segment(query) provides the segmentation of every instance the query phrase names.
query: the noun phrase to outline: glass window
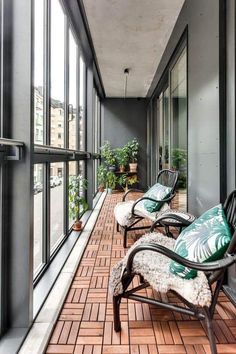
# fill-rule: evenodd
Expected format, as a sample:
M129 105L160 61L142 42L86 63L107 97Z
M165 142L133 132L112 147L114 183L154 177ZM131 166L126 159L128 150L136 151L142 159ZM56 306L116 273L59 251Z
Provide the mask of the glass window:
M167 168L167 170L170 166L170 157L169 159L170 151L170 124L169 105L169 86L163 93L163 124L164 132L163 137L164 139L163 143L164 147L163 156L163 168Z
M65 23L64 14L61 6L59 0L51 0L51 46L50 50L51 62L51 78L50 99L51 105L50 109L51 123L51 137L50 144L53 146L64 146L64 103L65 77L64 73L65 65L65 49L64 51L65 43L65 38L64 34L65 30ZM57 137L59 132L61 134L61 138Z
M70 181L70 177L77 176L78 163L74 161L73 162L69 162L69 183ZM74 220L70 217L70 213L69 215L69 226L68 224L69 228L73 225L73 224L75 220Z
M43 144L44 128L44 89L43 91L44 83L44 29L44 1L40 0L35 0L34 7L34 19L35 23L34 32L34 142L37 144Z
M38 270L39 270L43 263L43 208L43 199L44 177L44 166L41 164L35 164L34 167L34 274L37 274Z
M187 206L187 67L186 50L185 48L171 71L171 118L172 131L171 138L171 166L179 171L179 180L178 184L179 192L178 190L179 207L185 210Z
M65 205L64 200L64 182L63 184L64 178L64 163L51 163L50 168L50 248L51 254L56 246L60 241L64 235L64 209Z
M85 64L83 59L80 55L80 73L79 96L79 126L80 134L79 138L80 144L80 150L85 150L85 130L84 132L85 124L85 103L86 91L85 93L86 87L85 82L86 76L85 78L86 71Z
M77 119L76 120L77 113L77 47L76 42L72 33L70 29L69 32L69 148L72 149L77 149L76 139L77 137L77 123L76 125Z

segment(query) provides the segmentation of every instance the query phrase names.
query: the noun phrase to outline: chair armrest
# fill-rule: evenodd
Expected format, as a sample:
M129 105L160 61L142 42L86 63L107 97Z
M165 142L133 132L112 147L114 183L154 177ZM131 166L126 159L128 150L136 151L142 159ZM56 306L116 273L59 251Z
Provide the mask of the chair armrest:
M169 249L161 245L147 243L140 245L133 249L129 255L127 262L126 269L128 273L132 273L132 268L133 260L136 254L142 251L151 251L159 253L179 263L180 264L193 269L205 272L210 272L223 269L228 267L236 262L236 256L234 253L233 255L227 254L227 257L217 261L213 262L201 263L190 261L180 256L176 253Z
M144 191L142 190L136 189L132 188L134 189L130 189L126 192L125 193L122 199L122 201L125 201L126 197L129 193L134 192L144 193Z
M132 208L131 212L134 217L135 215L135 214L134 210L136 205L141 201L145 200L149 200L154 202L158 202L164 204L165 202L169 203L175 196L176 194L174 193L170 195L170 197L160 200L155 199L150 197L142 197L135 201L132 207Z

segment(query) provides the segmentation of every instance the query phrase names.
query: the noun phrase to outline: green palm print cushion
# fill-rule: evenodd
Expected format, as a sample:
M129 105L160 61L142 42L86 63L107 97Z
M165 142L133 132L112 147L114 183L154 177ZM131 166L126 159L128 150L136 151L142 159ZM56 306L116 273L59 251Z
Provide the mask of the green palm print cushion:
M222 258L231 240L231 233L221 204L214 207L207 211L189 226L183 230L176 241L174 251L179 255L189 260L202 263L216 260ZM188 279L196 277L197 271L186 267L174 261L170 262L170 271L175 274L183 278Z
M162 185L163 184L157 183L151 187L144 195L143 197L149 197L158 200L162 200L169 196L171 189L172 188L164 186ZM144 200L144 208L151 213L159 210L163 203L151 201L149 200Z

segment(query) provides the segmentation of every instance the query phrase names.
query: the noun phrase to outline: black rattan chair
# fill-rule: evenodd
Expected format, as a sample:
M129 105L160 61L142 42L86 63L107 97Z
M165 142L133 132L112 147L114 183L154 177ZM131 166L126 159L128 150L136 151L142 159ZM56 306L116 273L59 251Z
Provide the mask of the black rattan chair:
M225 273L229 266L236 262L236 257L235 253L236 249L236 189L229 196L225 202L223 207L226 215L227 221L232 233L232 238L227 250L223 258L217 261L205 263L201 263L193 262L181 257L174 252L160 244L144 243L133 249L128 256L125 269L122 274L121 282L122 286L122 293L113 297L114 323L115 332L121 330L120 314L119 311L122 298L130 299L143 302L152 305L179 312L183 314L189 315L205 321L210 343L211 353L216 354L217 350L212 327L212 320L219 293L223 284ZM210 306L196 306L188 301L178 293L174 292L177 297L185 304L185 307L178 306L174 304L162 302L160 301L135 294L136 292L151 285L143 280L143 275L134 271L133 266L134 257L140 252L148 252L150 251L155 252L160 254L166 256L165 260L170 259L190 268L203 272L204 278L208 288L210 299ZM127 290L135 275L139 275L141 281L140 285L130 290Z
M156 182L171 188L170 194L168 198L161 200L156 200L149 197L141 197L135 201L129 202L126 201L127 196L132 192L144 193L144 191L137 189L129 189L124 195L121 203L118 203L114 210L117 223L117 231L122 231L124 235L124 239L123 244L125 249L127 246L127 232L135 230L148 229L152 225L146 226L142 226L136 225L141 221L146 218L150 219L152 223L155 221L159 213L157 212L153 213L149 213L144 210L142 211L138 210L138 204L144 200L148 200L161 203L161 208L165 203L170 204L175 195L175 191L177 183L178 177L178 171L174 171L165 169L158 173ZM122 224L119 220L119 216L122 210L127 214L127 222ZM163 226L156 223L155 226Z

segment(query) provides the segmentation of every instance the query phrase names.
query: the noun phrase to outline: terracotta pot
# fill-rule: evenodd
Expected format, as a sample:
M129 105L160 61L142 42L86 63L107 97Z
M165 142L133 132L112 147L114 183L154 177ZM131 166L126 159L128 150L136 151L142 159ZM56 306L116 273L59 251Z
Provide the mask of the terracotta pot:
M137 165L139 164L135 163L131 163L129 164L130 172L137 172Z
M119 167L119 171L121 172L125 172L125 167L126 166L122 165L120 166Z
M73 226L72 229L75 231L81 231L82 229L82 221L78 220L80 221L76 221Z
M105 189L104 186L99 186L98 192L99 191L100 192L104 192Z

